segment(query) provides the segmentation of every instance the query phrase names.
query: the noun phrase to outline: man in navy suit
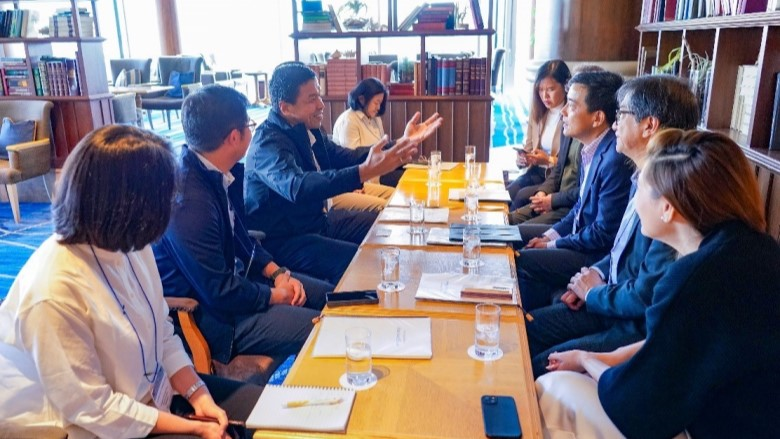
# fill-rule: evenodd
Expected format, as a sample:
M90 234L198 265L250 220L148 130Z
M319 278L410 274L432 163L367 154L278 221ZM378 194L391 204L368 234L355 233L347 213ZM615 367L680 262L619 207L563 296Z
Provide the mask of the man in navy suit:
M561 302L534 311L534 319L527 327L533 370L536 377L546 372L547 358L551 352L578 349L597 352L610 351L646 338L644 312L652 300L653 288L675 256L672 248L641 234L641 225L635 210L633 197L638 171L632 176L632 193L610 253L592 267L585 267L571 279L567 290L561 298ZM693 129L699 121L698 102L686 83L677 77L665 75L651 75L633 79L622 86L618 93L620 104L613 127L617 138L617 151L627 156L640 170L646 158L651 137L662 128Z
M593 264L609 252L620 224L622 215L627 203L631 184L630 178L633 171L629 161L615 150L616 137L610 128L615 119L618 107L616 93L624 81L619 75L611 72L586 72L575 75L570 81L566 104L562 111L564 135L577 139L582 143L580 174L580 194L576 204L564 218L550 228L534 224L518 226L527 244L517 258L518 274L523 306L529 311L550 304L554 293L564 289L574 273L581 267Z

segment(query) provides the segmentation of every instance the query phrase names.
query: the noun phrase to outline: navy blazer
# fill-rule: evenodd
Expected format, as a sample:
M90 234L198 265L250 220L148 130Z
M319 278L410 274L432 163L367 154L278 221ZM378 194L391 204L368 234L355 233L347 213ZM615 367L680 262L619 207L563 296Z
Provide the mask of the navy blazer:
M556 165L543 183L539 186L537 190L551 195L551 205L553 210L561 208L569 208L575 204L579 196L579 183L572 187L562 190L561 186L565 167L570 166L580 166L581 159L581 155L577 154L576 163L569 163L569 150L573 142L572 138L565 136L561 133L560 144L560 148Z
M250 228L262 230L272 239L311 233L321 233L328 223L322 207L327 199L340 194L353 191L362 187L357 166L366 159L369 148L363 147L352 149L342 147L331 141L318 130L307 130L304 124L290 125L274 108L255 133L247 155L244 194L247 219ZM317 138L315 144L310 147L309 131ZM312 156L312 149L320 167L319 172Z
M568 214L556 224L552 226L561 237L556 242L557 248L574 250L585 253L607 253L611 248L627 204L631 185L630 178L634 171L632 163L623 155L616 151L616 134L610 129L597 147L588 175L587 182L583 182L584 165L580 165L580 185L587 184L585 192ZM571 234L575 220L579 226L576 234Z
M165 296L196 298L200 303L195 318L210 347L212 356L220 362L227 363L232 357L235 322L235 316L263 311L269 307L271 289L267 283L254 281L249 279L263 279L262 270L272 259L271 255L249 235L240 217L241 194L232 187L241 185L234 182L228 194L235 211L235 231L231 228L228 204L220 172L208 170L194 153L184 146L179 167L179 187L173 203L170 222L161 240L152 246L162 281ZM241 175L241 163L233 167L237 175ZM245 276L247 267L250 272Z
M647 311L647 338L641 349L629 360L604 372L598 383L599 398L607 414L622 433L631 438L668 438L686 429L693 437L723 437L768 438L777 436L777 396L780 391L780 297L780 246L767 234L756 232L737 220L720 224L704 238L698 250L675 261L656 286L652 305Z

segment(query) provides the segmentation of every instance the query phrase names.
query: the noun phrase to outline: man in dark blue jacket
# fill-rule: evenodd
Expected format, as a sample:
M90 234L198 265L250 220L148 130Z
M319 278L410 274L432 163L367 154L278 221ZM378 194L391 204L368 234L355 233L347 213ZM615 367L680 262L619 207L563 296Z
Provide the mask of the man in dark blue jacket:
M383 175L410 161L417 152L417 146L440 126L443 120L436 114L421 124L419 112L408 122L404 135L388 148L387 136L375 145L351 149L342 147L329 140L320 130L324 107L315 73L307 66L298 62L287 62L276 67L269 83L272 107L267 119L254 135L247 159L244 195L249 226L266 232L265 245L282 264L337 284L377 216L373 213L330 209L328 198L359 189L369 179Z
M640 221L633 206L638 170L634 175L631 196L610 253L591 267L585 267L571 279L568 290L562 297L562 301L534 311L534 319L527 327L533 370L536 377L546 372L547 358L551 352L578 349L597 352L607 352L646 338L645 312L652 299L654 287L676 255L671 247L642 235ZM650 75L633 79L622 86L618 93L620 104L618 115L612 127L617 136L617 151L627 156L640 170L646 158L651 137L662 128L694 129L699 119L699 109L697 100L686 83L678 78L665 75Z
M213 359L226 364L235 356L242 354L286 355L298 352L313 326L312 320L325 304L325 293L333 288L331 284L301 275L292 275L289 270L276 264L269 253L257 242L250 238L242 217L241 181L232 181L242 174L242 166L237 163L247 150L254 125L246 111L247 99L234 89L213 85L202 88L186 98L182 107L182 123L188 145L183 147L179 169L179 187L173 203L170 223L163 237L153 248L166 296L196 298L200 303L195 318L209 345Z
M622 214L627 204L633 170L627 159L615 150L615 134L610 128L615 119L617 104L616 92L622 84L622 78L613 72L586 72L577 74L570 80L567 95L567 103L562 110L563 122L563 134L582 142L580 173L580 191L578 200L568 214L552 227L535 224L521 224L519 228L527 244L517 259L518 275L523 306L530 310L549 305L554 292L565 287L572 275L583 266L591 265L608 253L619 227Z

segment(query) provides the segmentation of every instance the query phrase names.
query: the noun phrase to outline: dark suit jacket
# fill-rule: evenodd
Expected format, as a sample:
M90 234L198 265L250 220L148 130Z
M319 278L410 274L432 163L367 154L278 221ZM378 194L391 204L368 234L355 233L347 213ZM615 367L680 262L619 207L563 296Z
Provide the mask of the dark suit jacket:
M311 130L317 142L311 147L307 129L303 123L292 127L275 109L270 111L268 118L259 127L253 138L247 155L244 193L247 221L250 228L264 231L269 238L276 238L322 232L326 226L326 215L323 211L323 204L328 198L362 188L357 166L364 161L368 153L368 147L352 149L342 147L331 141L318 130ZM321 169L319 172L312 157L312 148Z
M652 304L647 311L647 338L642 348L629 360L604 372L598 383L599 398L607 414L624 435L633 438L668 438L686 429L693 437L716 438L768 438L777 436L777 396L780 389L780 293L780 247L770 236L750 229L740 221L730 221L719 225L704 238L698 250L675 261L656 286Z
M241 193L233 188L237 182L232 185L229 194L236 213L235 233L230 223L228 204L220 173L206 169L198 157L185 146L183 150L179 170L179 189L173 203L170 222L163 238L152 246L162 281L165 296L194 298L201 302L195 317L211 349L212 356L224 364L231 360L236 316L258 312L268 308L270 299L270 285L251 279L263 279L262 270L273 259L259 243L249 237L239 214ZM243 272L251 261L250 271L245 278ZM237 175L241 175L240 163L234 167Z
M580 184L586 184L585 192L568 214L553 227L561 237L556 242L557 248L574 250L585 253L605 253L610 250L627 204L631 183L630 178L633 172L633 166L627 158L615 150L616 140L613 130L609 129L597 148L585 183L583 182L584 166L580 168ZM576 234L571 234L575 221L579 226Z
M578 182L571 187L561 188L564 172L564 168L574 166L576 167L578 172L581 160L581 156L578 154L574 164L568 158L571 146L574 140L561 134L560 147L557 164L538 189L546 194L551 194L552 208L555 209L573 206L577 201L579 194L579 186Z

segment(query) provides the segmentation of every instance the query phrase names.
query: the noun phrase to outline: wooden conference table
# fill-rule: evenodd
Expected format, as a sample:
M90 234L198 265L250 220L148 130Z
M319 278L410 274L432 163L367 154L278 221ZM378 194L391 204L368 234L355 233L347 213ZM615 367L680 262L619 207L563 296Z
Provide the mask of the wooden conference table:
M379 250L389 245L401 247L401 280L407 287L399 293L379 292L380 304L325 308L324 319L331 315L376 316L430 316L432 321L432 360L373 359L373 368L379 379L375 387L357 394L346 432L346 437L419 438L485 438L481 407L481 395L512 395L516 401L524 438L542 438L540 415L530 363L523 316L515 306L502 306L500 346L505 355L497 361L482 362L471 359L466 352L474 340L474 304L415 300L414 296L422 273L460 271L461 246L428 246L413 240L407 222L377 222L373 226L335 291L375 289L379 281ZM311 354L320 326L316 325L285 380L284 385L338 387L338 379L345 372L345 359L312 358ZM408 169L401 179L389 206L408 206L408 198L428 199L427 171L423 169ZM453 170L442 172L438 205L450 208L450 222L460 222L464 211L463 202L447 200L449 188L464 188L464 166L460 163ZM478 273L517 277L512 248L494 248L482 247L482 259L485 263ZM480 203L480 217L484 223L504 224L506 220L506 204ZM286 438L337 437L345 435L309 432L265 431L255 432L255 438ZM481 163L481 182L486 183L502 182L501 171ZM426 228L445 226L426 224ZM379 235L378 229L386 229Z

